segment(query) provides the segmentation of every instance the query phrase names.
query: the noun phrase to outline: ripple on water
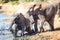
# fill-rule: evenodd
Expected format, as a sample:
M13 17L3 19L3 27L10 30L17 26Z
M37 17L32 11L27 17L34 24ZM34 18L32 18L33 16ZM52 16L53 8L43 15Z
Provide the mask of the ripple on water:
M5 30L8 29L9 29L11 21L10 23L10 21L11 17L7 15L3 14L0 14L0 40L13 40L13 36L9 30Z

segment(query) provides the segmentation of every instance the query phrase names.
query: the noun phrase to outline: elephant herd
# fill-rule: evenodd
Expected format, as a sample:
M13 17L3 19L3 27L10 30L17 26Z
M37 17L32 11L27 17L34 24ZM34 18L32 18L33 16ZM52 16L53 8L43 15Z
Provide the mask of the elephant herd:
M39 3L37 2L37 3L29 3L29 4L24 4L22 6L20 6L20 8L17 10L17 12L15 13L16 16L12 22L10 29L13 32L12 27L15 24L16 27L15 27L15 37L17 35L18 30L21 30L22 31L22 35L24 35L25 30L28 34L38 33L38 32L44 32L44 28L43 28L44 22L47 21L49 24L50 25L51 31L54 31L54 25L53 24L54 24L54 17L55 15L58 11L60 9L60 3L57 3L57 4L52 4L47 2L44 3ZM45 5L44 5L45 4ZM40 29L40 30L39 30ZM38 30L39 30L39 31Z

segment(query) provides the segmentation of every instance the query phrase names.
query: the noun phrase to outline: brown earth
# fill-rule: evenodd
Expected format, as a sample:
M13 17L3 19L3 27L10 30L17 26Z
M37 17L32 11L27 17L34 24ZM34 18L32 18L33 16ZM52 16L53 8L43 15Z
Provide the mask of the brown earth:
M2 12L2 13L10 15L13 15L16 10L18 5L14 5L10 3L6 3L4 4L0 4L1 7L2 5L2 9L0 9Z

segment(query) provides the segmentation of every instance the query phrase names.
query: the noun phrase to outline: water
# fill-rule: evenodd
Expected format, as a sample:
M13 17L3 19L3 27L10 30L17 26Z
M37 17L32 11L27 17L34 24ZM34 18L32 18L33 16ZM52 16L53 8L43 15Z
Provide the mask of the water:
M3 14L0 14L0 40L13 40L13 36L9 30L10 25L11 21L11 17L7 15Z

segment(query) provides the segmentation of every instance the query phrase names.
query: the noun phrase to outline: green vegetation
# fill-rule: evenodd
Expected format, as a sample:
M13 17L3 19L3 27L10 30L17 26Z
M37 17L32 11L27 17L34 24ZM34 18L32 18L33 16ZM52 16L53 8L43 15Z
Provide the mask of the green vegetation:
M10 2L14 4L17 4L23 2L39 2L48 1L46 0L0 0L1 3L6 3Z
M2 0L3 3L13 2L18 1L20 0Z

